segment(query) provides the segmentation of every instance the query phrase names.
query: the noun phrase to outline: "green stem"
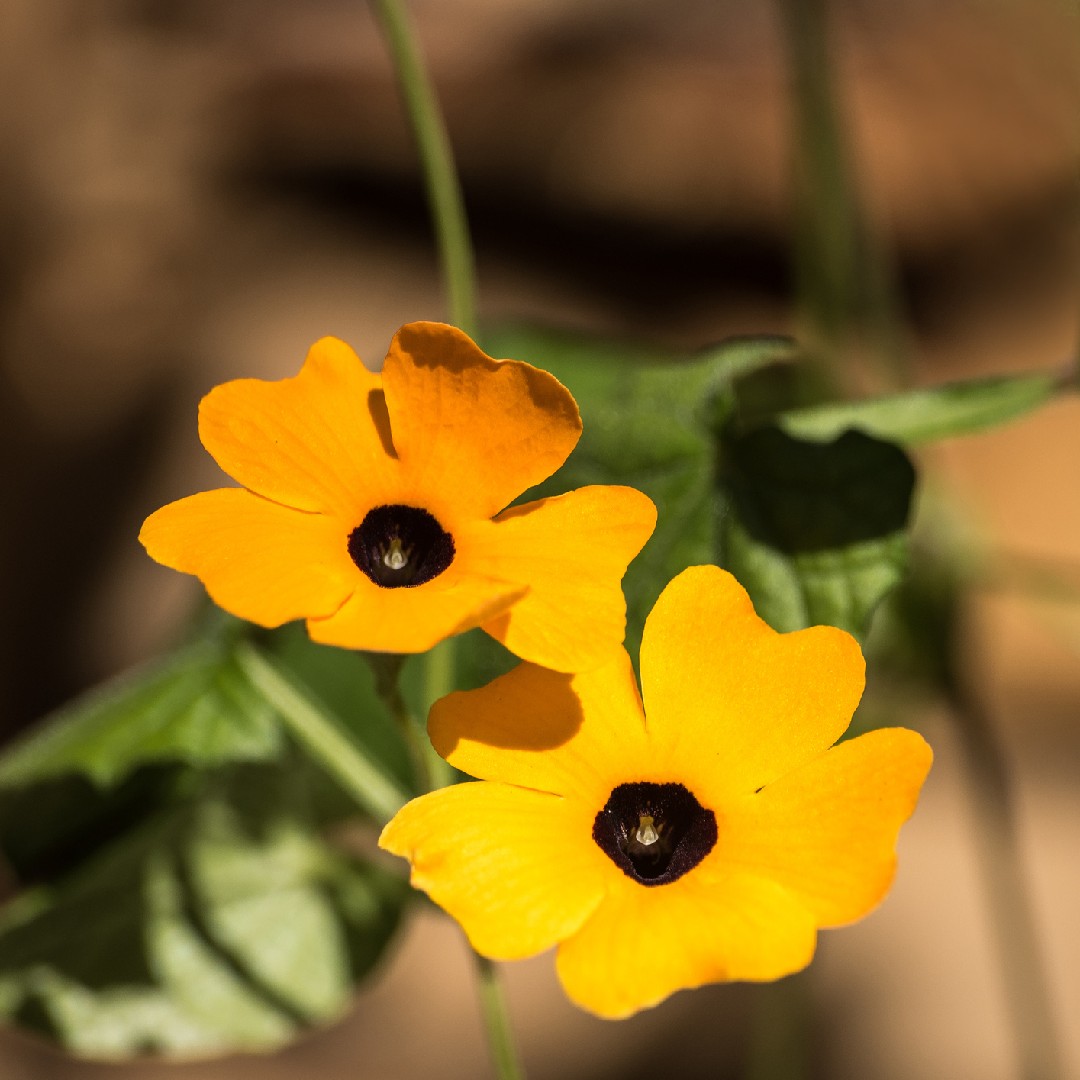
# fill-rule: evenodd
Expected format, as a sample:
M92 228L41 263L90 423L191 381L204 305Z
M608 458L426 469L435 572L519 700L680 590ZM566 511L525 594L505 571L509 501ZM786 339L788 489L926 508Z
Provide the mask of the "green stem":
M424 690L426 706L430 709L432 704L452 691L455 687L457 647L456 639L451 637L444 640L427 653L424 658ZM453 767L430 748L430 760L435 786L444 787L454 782L455 774Z
M409 798L364 751L344 733L325 708L270 663L257 648L249 643L241 643L236 648L237 662L250 682L276 709L280 717L297 740L376 821L386 823Z
M995 939L1018 1060L1018 1075L1025 1080L1061 1080L1064 1076L1061 1053L1033 910L1022 872L1022 861L1006 759L988 716L973 693L957 680L951 689L951 701L959 732L964 741L970 774L981 869Z
M827 16L827 0L780 0L779 7L791 69L796 211L795 269L797 301L826 362L835 363L851 345L854 331L864 331L871 357L881 363L888 385L906 384L906 343L900 318L893 269L880 238L873 234L862 207L833 79Z
M812 1002L806 973L802 972L773 983L753 987L751 1028L742 1073L744 1080L805 1080L810 1072L808 1049L812 1027Z
M447 132L434 91L401 0L371 0L391 53L421 160L438 245L450 321L474 338L477 334L474 257L460 185ZM481 1005L498 1080L521 1080L525 1076L516 1057L509 1018L492 962L474 953L477 965ZM425 691L430 703L453 688L454 642L443 642L426 660ZM429 755L424 776L429 787L435 787L437 774L430 767L437 760ZM443 772L437 779L450 783L450 770L437 758ZM395 675L393 692L400 701L400 692Z
M501 1080L524 1080L525 1074L517 1055L505 999L494 962L475 953L480 1001L497 1077Z
M364 653L366 659L374 672L376 692L387 707L407 748L417 789L422 792L432 791L439 786L433 773L427 740L422 738L415 721L401 691L400 676L406 657L400 654L386 653Z
M436 233L450 321L472 336L476 336L475 274L473 253L461 189L447 132L430 77L424 65L408 15L401 0L371 0L389 48L421 160L430 208Z

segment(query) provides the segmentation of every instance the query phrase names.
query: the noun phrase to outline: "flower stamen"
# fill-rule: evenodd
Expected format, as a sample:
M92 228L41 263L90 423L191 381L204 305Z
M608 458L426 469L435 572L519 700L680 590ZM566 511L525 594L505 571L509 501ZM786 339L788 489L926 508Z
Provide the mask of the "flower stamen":
M403 548L402 542L399 537L394 537L382 557L383 564L392 570L401 570L406 564L411 553L411 548L407 550Z
M635 834L636 841L645 846L650 846L656 843L660 840L660 834L655 826L653 816L646 814L641 814L639 821L639 826Z

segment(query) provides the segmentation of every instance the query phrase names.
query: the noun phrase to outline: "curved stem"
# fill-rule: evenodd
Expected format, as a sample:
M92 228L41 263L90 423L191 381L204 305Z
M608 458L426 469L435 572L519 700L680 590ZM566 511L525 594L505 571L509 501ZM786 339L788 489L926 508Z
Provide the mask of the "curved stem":
M430 78L424 66L402 0L371 0L392 57L421 160L436 234L450 321L475 339L477 332L474 258L461 189L446 128ZM524 1076L515 1052L510 1022L493 963L475 953L481 1005L498 1080L523 1080ZM432 770L432 760L419 745L398 685L399 666L383 697L399 719L399 728L413 733L408 739L419 774L429 789L450 780L449 772L439 776ZM454 666L454 642L448 639L428 656L424 689L430 702L452 689ZM420 757L425 761L421 772Z
M460 184L454 163L452 150L430 76L424 66L413 30L402 0L371 0L390 51L420 157L435 231L447 297L449 320L471 336L476 337L475 276L474 259Z
M441 642L424 656L424 690L425 706L429 709L433 703L451 692L455 687L457 645L456 638L450 637ZM435 787L443 787L455 782L455 771L452 766L436 753L428 742L430 764Z
M386 823L408 799L395 782L350 739L331 718L329 712L266 659L254 645L242 643L236 646L236 659L247 678L272 705L295 738L342 786L364 810L380 823Z
M869 357L880 366L879 379L889 386L908 384L907 345L893 266L881 238L873 232L861 203L850 148L835 83L835 70L830 49L827 0L779 0L778 10L787 49L790 73L796 195L796 239L794 252L797 300L827 364L842 358L858 333L870 347ZM850 385L852 371L847 367L837 372Z
M475 953L480 1000L496 1073L499 1080L524 1080L525 1074L516 1052L507 1008L495 963Z
M376 692L387 708L407 748L417 789L422 792L428 792L439 786L434 775L425 739L421 738L417 725L405 700L400 687L400 675L406 657L400 654L384 653L364 653L374 673Z

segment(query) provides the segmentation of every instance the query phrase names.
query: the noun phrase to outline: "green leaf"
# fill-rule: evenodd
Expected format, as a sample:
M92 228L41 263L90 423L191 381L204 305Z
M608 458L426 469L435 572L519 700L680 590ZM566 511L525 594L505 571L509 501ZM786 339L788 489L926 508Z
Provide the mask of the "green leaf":
M314 644L298 623L268 633L230 619L201 639L155 663L104 685L48 717L23 740L0 755L0 841L25 881L61 871L70 865L64 854L86 849L114 830L111 822L132 812L147 811L156 794L146 766L212 768L231 762L274 761L286 752L281 701L253 676L243 661L249 638L257 637L269 664L280 671L324 724L340 732L369 766L372 788L384 778L379 791L395 793L408 788L408 760L398 731L375 692L369 667L357 653ZM313 771L313 781L326 821L354 815L358 805L330 778ZM36 824L34 829L16 828L29 814Z
M15 787L0 789L0 852L20 883L25 885L55 880L73 869L132 826L132 822L151 818L168 800L178 778L178 768L159 766L135 770L114 786L106 789L94 784L82 774L72 774Z
M1022 416L1051 400L1060 391L1060 378L1053 373L989 377L950 383L862 401L836 403L789 411L779 416L777 422L790 435L807 440L830 441L850 427L882 439L911 444L978 432Z
M112 681L78 699L43 720L25 739L8 749L0 759L0 788L12 788L73 773L83 774L99 786L114 785L139 765L156 762L181 762L207 768L231 761L258 761L274 759L282 749L281 730L272 708L250 685L232 658L230 643L222 636L186 646L157 663Z
M839 625L862 640L874 609L902 576L907 556L906 530L915 478L914 468L902 449L857 431L848 431L826 444L800 441L773 425L741 433L729 424L721 434L721 486L724 500L720 530L721 563L737 576L751 594L759 614L777 630L787 631L817 624Z
M797 346L792 338L776 335L756 335L734 336L693 352L680 351L636 341L618 341L582 332L531 323L506 323L485 326L481 341L490 355L511 357L548 370L570 388L581 407L582 401L597 402L617 396L627 367L649 370L700 364L707 368L709 381L728 382L759 368L795 358Z
M715 545L713 425L717 398L736 376L793 356L795 346L788 338L764 337L733 339L689 356L640 345L626 345L532 327L500 327L485 334L484 345L492 354L517 357L553 372L574 394L583 418L583 434L573 454L553 478L527 494L529 500L591 484L625 484L637 487L656 502L659 520L654 535L630 567L623 583L628 605L627 649L636 658L644 620L666 583L687 566L713 562Z
M181 802L116 840L60 885L23 895L0 914L0 1014L82 1055L127 1057L144 1053L185 1054L270 1049L294 1037L299 1031L337 1016L348 1003L355 983L371 970L395 931L408 890L403 879L331 848L296 815L294 777L270 767L247 767L211 774Z

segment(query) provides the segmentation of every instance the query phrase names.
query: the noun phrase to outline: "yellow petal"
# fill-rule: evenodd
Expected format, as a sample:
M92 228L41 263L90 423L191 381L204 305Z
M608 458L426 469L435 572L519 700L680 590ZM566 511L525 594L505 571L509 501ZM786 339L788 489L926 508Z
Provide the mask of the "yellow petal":
M577 807L558 797L497 784L481 782L461 784L426 795L407 804L384 829L379 842L383 848L408 859L412 865L411 881L460 923L476 951L491 958L510 961L538 954L576 931L603 897L604 858L590 838L591 820L585 821Z
M327 618L309 619L308 630L314 641L351 649L403 653L424 652L446 638L478 626L520 598L526 588L497 581L462 578L449 587L437 581L414 587L381 588L359 573L355 589L349 600Z
M639 552L655 528L656 510L651 500L635 489L616 486L591 486L508 510L492 522L471 527L468 538L469 555L491 575L529 584L528 596L484 629L521 658L561 671L581 671L597 665L612 656L625 635L626 606L620 583L630 561Z
M812 960L817 935L810 915L791 895L773 882L747 874L731 873L718 882L705 882L695 870L672 883L649 888L626 878L615 886L583 927L559 947L556 968L567 995L580 1006L606 1018L621 1018L658 1003L677 990L725 980L772 980L802 969Z
M651 780L641 707L630 659L623 649L614 661L586 673L570 676L525 663L479 690L455 692L434 703L427 727L435 749L454 766L474 776L573 797L593 820L617 784L634 780Z
M402 326L392 342L382 371L395 448L409 476L422 490L447 494L466 516L491 518L525 490L549 476L563 463L581 435L580 417L572 396L552 375L518 361L489 359L462 331L441 323L419 322Z
M818 627L781 635L756 616L746 592L730 574L716 567L703 566L685 570L666 587L646 622L641 650L641 679L650 739L658 754L707 807L715 808L733 794L750 793L823 752L837 740L848 725L864 686L864 660L853 637L833 627Z
M883 898L892 880L896 861L895 850L899 828L912 813L933 756L922 736L904 729L881 729L837 745L818 758L766 786L759 794L740 799L724 810L720 839L725 864L736 865L768 877L795 893L806 904L820 926L836 926L862 917Z
M347 555L346 536L340 523L326 516L290 509L237 488L203 492L164 506L146 519L139 536L151 557L169 567L199 577L216 604L239 617L269 628L297 618L331 614L344 602L361 576Z
M368 508L392 500L391 479L397 474L379 376L367 370L350 347L337 339L325 338L313 345L298 376L274 382L247 378L226 383L212 390L200 404L199 429L204 446L227 473L252 491L293 508L334 513L357 524Z

